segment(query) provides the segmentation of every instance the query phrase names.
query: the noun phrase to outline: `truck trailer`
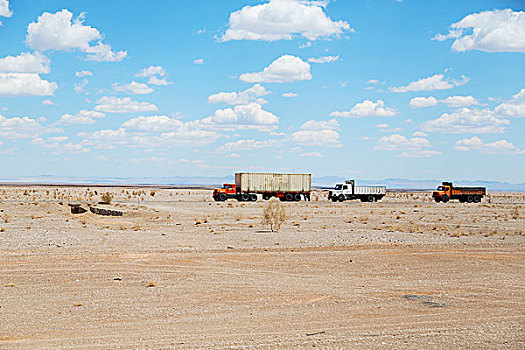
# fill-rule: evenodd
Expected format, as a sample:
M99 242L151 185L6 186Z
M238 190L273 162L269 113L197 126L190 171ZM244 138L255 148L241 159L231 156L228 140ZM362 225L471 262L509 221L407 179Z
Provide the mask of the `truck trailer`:
M452 182L443 182L441 186L437 187L437 190L433 192L433 197L436 202L441 202L446 203L453 199L458 199L462 203L473 203L479 203L482 199L486 192L486 187L454 187Z
M310 200L311 184L311 174L287 174L265 173L235 173L235 183L225 184L220 188L214 190L213 197L215 201L224 201L228 199L235 199L239 201L257 201L258 197L259 193L265 201L272 197L276 197L283 201L300 201L301 199Z
M342 202L348 200L358 199L364 202L373 202L382 199L386 194L386 186L355 186L355 180L346 180L344 184L336 184L333 190L329 190L328 199L334 202L338 201Z

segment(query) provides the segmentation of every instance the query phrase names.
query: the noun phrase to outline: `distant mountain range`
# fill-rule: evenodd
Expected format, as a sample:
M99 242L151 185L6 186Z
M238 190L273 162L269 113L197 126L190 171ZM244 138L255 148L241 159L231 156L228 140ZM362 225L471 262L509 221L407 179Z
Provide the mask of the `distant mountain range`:
M164 177L80 177L45 175L30 177L0 177L0 183L5 184L66 184L79 185L83 184L92 185L141 185L182 186L219 186L226 183L235 181L233 175L222 177L208 177L202 176L186 177L182 176ZM442 180L417 180L397 178L389 178L381 180L366 180L356 179L356 184L367 185L384 185L391 189L403 189L426 190L434 189L441 184ZM512 183L496 181L478 180L467 180L445 179L447 181L451 181L460 186L485 186L488 190L525 192L525 183ZM334 184L344 182L345 178L332 176L321 176L312 178L312 185L316 187L331 188Z

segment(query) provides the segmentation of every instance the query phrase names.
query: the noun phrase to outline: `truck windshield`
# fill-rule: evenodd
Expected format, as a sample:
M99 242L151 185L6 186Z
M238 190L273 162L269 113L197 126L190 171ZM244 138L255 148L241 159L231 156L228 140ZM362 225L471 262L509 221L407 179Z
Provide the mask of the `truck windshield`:
M224 189L230 188L232 186L225 184L223 186Z
M445 191L445 188L442 186L440 186L436 189L439 191Z
M342 185L341 184L337 184L335 187L335 190L341 190L342 189Z

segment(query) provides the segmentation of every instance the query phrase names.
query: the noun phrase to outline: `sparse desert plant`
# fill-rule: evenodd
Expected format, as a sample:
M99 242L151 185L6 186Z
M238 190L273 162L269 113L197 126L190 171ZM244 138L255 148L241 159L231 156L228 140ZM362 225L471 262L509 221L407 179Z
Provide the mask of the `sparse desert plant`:
M235 221L241 221L243 219L243 215L240 213L236 213L234 216Z
M149 281L146 285L146 287L150 288L152 287L156 287L156 283L152 281Z
M520 215L518 207L517 206L513 208L512 208L510 212L512 219L516 220L520 218Z
M150 194L152 197L155 196L156 191L155 190L151 190L150 193Z
M111 202L113 199L113 194L109 193L111 192L106 192L101 195L101 203L104 204L111 204Z
M263 214L263 218L262 223L265 225L269 225L271 231L278 231L283 223L285 222L286 218L286 214L285 209L278 199L272 198L268 203L264 209Z

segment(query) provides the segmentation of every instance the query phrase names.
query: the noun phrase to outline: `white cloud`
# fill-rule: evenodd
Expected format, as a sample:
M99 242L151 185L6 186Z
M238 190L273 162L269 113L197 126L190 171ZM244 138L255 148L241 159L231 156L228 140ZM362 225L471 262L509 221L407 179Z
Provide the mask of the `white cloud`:
M54 105L54 102L48 99L47 99L43 101L42 100L42 105L45 106L49 106Z
M86 116L66 114L68 113L62 115L60 119L57 123L57 125L69 125L78 124L87 125L95 123L95 121L91 118Z
M240 80L252 83L268 83L272 82L277 83L281 83L305 80L311 80L312 78L310 71L310 65L298 57L290 55L283 55L273 62L261 72L253 73L245 73L240 76Z
M444 113L439 118L425 122L421 126L421 130L429 132L456 133L500 133L504 132L505 126L511 123L508 120L499 118L495 116L493 111L487 109L481 110L475 109L463 108L451 113Z
M486 11L468 15L458 22L452 24L448 34L446 35L438 34L431 39L441 41L449 39L455 39L451 49L462 52L470 50L476 50L488 52L525 52L525 12L521 11L514 11L510 9Z
M133 81L131 83L122 85L114 84L113 85L113 89L116 91L128 93L135 95L144 94L149 94L155 91L154 90L146 84Z
M143 132L154 133L162 133L180 130L186 125L181 120L167 117L168 116L160 116L138 117L129 120L123 123L122 127L130 130L134 130Z
M194 159L189 160L187 159L179 159L178 162L181 163L192 165L202 168L209 168L210 166L204 160Z
M417 131L413 133L412 136L417 137L424 137L428 136L427 134L419 131Z
M58 86L55 82L50 82L41 78L38 74L30 73L0 73L0 96L46 96L53 95Z
M421 91L426 91L443 90L450 89L454 87L463 85L467 83L471 79L463 75L462 75L460 81L453 80L449 78L445 78L443 72L442 74L438 74L412 82L411 82L406 86L396 87L392 87L389 89L393 92L400 93L412 91L414 92Z
M199 59L196 59L192 62L195 64L202 65L204 62L205 61L201 58L197 58Z
M72 13L65 9L54 14L46 12L39 16L37 22L29 23L27 31L26 42L30 48L41 51L54 50L66 51L77 50L88 54L86 59L98 61L120 61L128 55L125 51L113 52L110 45L102 43L103 36L97 29L83 24L84 16L82 13L78 18L73 19Z
M69 138L66 136L59 136L57 137L52 137L45 139L40 138L36 138L31 141L31 144L37 145L46 148L54 150L53 154L70 153L85 153L89 152L89 149L79 144L74 144L70 142L66 142Z
M76 77L82 77L91 76L94 74L90 71L86 70L80 70L82 71L77 71L75 74Z
M433 155L439 154L441 153L430 149L431 145L427 139L420 137L413 137L409 139L403 135L397 134L391 135L380 138L374 148L375 150L388 151L403 152L399 155L402 157L429 157Z
M1 115L0 116L0 136L3 138L14 139L33 138L38 136L46 132L53 131L57 131L56 129L52 129L42 126L38 120L26 117L19 117L7 118Z
M314 158L321 158L322 156L322 154L318 152L307 152L305 153L301 153L300 155L301 157Z
M412 108L420 108L434 106L438 104L437 100L433 97L432 96L428 97L416 97L411 99L408 105Z
M4 17L8 17L8 18L12 16L12 12L9 9L9 4L8 0L0 0L0 16Z
M333 148L342 146L340 141L338 132L336 131L339 127L337 120L319 121L311 120L304 123L298 131L291 134L291 141L303 146L316 146L329 147Z
M499 105L495 109L495 113L502 116L509 117L525 117L525 89L522 89L519 93L515 94L512 99Z
M89 94L87 90L85 89L87 85L90 82L85 78L79 83L74 84L74 91L77 93L84 93L87 95Z
M149 77L154 76L156 75L161 77L165 75L166 73L165 69L161 66L154 66L152 65L139 71L135 76L138 77Z
M383 100L378 100L375 102L369 100L365 100L364 102L358 103L352 107L350 111L346 111L342 112L336 111L331 113L330 116L335 117L346 117L350 118L371 117L390 117L394 116L398 113L394 108L385 107Z
M166 86L171 84L171 82L169 82L164 78L157 78L156 76L152 76L148 81L148 84L153 85L162 86Z
M282 97L289 98L293 98L298 96L298 94L291 92L287 92L289 93L284 93L283 92Z
M450 96L443 100L440 100L440 102L444 103L451 107L466 107L474 105L479 105L479 103L474 97L470 96Z
M78 113L79 116L82 116L92 118L105 118L106 116L106 114L102 113L102 112L86 110L80 110Z
M25 52L27 53L22 53L18 56L7 56L3 58L0 58L0 73L29 73L46 74L50 72L50 59L41 53L37 52L33 53Z
M314 58L310 58L309 57L308 62L315 63L330 63L335 62L339 60L339 56L322 56L324 57Z
M203 119L197 122L200 126L208 128L229 130L250 129L255 129L261 131L272 131L276 129L279 122L279 118L270 112L263 110L260 104L253 102L245 105L238 105L233 108L221 109L215 111L214 115Z
M217 148L216 153L229 152L234 152L259 149L263 148L276 147L280 146L280 141L274 140L257 141L255 140L238 140L238 141L227 143Z
M256 102L260 104L268 103L263 99L259 97L263 97L271 93L258 83L252 87L248 89L241 92L221 92L217 94L210 95L208 98L208 103L214 104L215 103L226 103L232 105L247 104L251 102Z
M130 97L119 98L111 96L105 96L100 99L97 102L98 105L95 106L95 111L103 112L108 113L129 113L151 111L157 111L158 109L155 105L147 102L132 101Z
M490 143L484 143L479 137L473 137L469 139L464 139L458 140L455 144L455 149L459 151L464 151L477 150L482 153L491 154L525 154L525 150L521 150L517 147L511 143L506 140L501 140Z
M220 40L224 42L232 40L261 40L265 41L290 40L295 36L303 36L309 40L313 40L341 35L345 31L352 31L349 24L344 21L332 21L325 13L323 9L327 2L313 1L285 0L272 0L266 3L253 6L245 6L241 10L231 13L229 20L229 26L225 33Z

